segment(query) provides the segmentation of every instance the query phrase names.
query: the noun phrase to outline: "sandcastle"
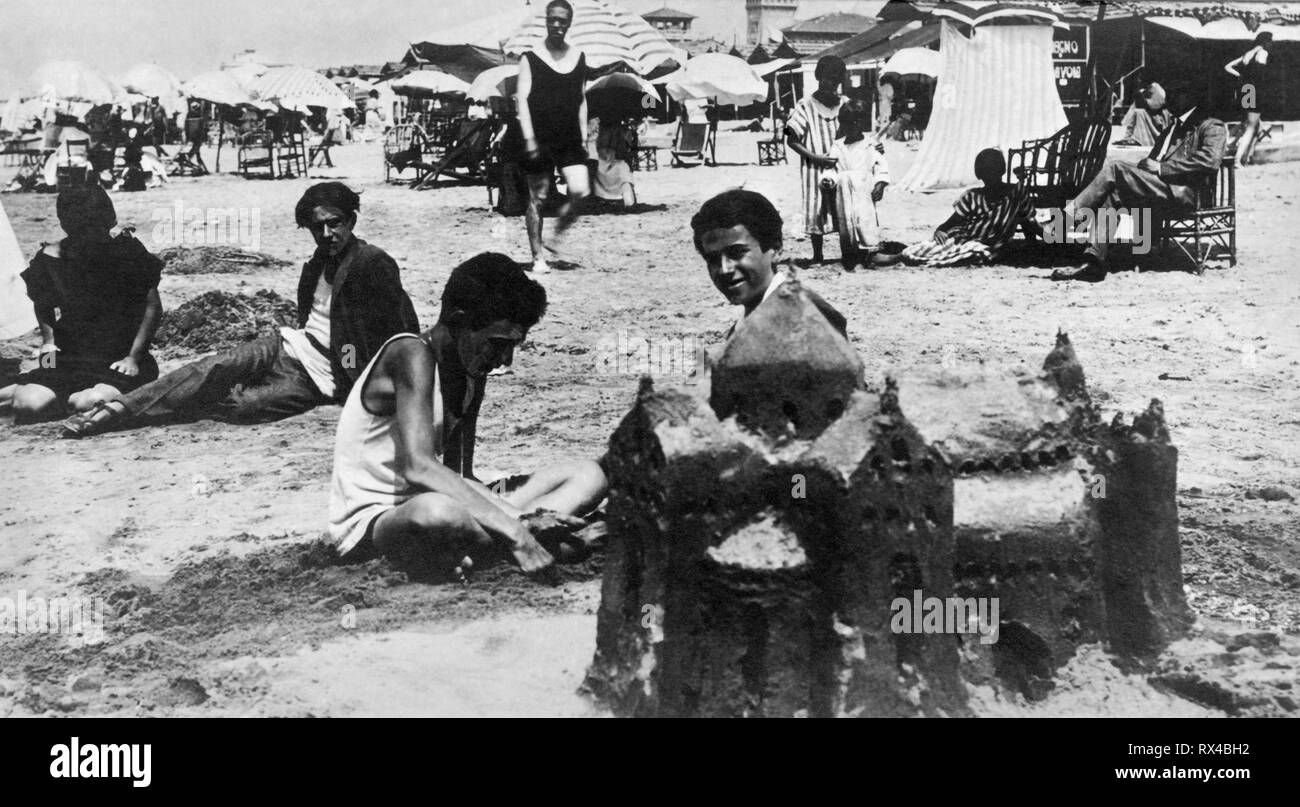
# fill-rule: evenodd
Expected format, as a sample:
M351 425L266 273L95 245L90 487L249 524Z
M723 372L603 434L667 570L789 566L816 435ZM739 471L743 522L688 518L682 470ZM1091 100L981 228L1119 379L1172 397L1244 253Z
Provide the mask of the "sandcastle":
M739 327L712 372L710 397L642 382L634 405L610 439L609 544L605 561L596 651L584 688L620 716L965 716L967 684L990 683L1036 697L1050 687L1052 674L1082 643L1100 641L1124 657L1149 657L1185 631L1191 619L1182 592L1175 496L1176 460L1157 400L1130 425L1100 422L1068 338L1061 334L1040 375L904 374L874 392L865 388L860 358L792 282L783 286Z

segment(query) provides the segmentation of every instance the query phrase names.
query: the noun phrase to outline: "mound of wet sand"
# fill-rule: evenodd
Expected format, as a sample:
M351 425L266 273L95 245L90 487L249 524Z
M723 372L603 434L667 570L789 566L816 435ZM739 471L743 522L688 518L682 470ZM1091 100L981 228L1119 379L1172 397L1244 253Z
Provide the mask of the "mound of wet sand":
M226 246L209 246L189 247L179 246L165 249L157 254L164 265L164 274L238 273L254 268L283 268L291 266L291 262L263 253Z
M282 325L296 325L296 304L271 290L262 289L251 294L211 291L190 300L165 315L153 341L160 353L171 356L194 353L208 353L224 351L272 332Z

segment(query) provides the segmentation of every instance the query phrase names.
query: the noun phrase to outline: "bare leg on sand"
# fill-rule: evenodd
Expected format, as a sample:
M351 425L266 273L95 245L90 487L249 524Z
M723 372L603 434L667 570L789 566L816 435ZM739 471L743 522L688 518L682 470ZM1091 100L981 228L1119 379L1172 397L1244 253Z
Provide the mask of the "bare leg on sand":
M534 262L531 270L537 275L549 272L542 235L543 219L542 210L549 193L550 174L528 174L529 198L525 213L526 225L530 246Z

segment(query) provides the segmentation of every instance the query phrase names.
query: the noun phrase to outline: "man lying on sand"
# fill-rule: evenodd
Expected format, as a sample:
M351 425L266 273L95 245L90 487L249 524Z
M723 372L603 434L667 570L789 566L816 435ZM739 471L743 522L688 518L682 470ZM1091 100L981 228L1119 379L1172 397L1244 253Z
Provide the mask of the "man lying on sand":
M782 246L782 218L770 201L758 192L732 188L706 201L691 221L695 246L704 259L713 283L731 304L743 306L742 319L750 314L786 280L786 275L774 270L774 262ZM832 325L847 338L845 317L819 296L805 287L805 293ZM726 333L729 339L739 321Z
M318 249L303 269L298 288L298 329L285 328L227 352L196 361L125 394L102 402L86 412L64 421L64 436L76 438L153 422L206 418L241 423L267 422L304 412L322 404L344 401L361 370L390 335L419 330L414 307L403 289L398 264L382 250L353 236L360 202L358 195L340 182L326 182L310 187L295 206L296 224L310 231Z
M505 255L485 252L456 267L444 287L439 321L423 334L400 334L389 339L360 374L345 403L338 423L330 505L330 537L343 561L363 561L382 554L407 571L434 575L468 568L476 556L504 545L525 572L539 572L554 560L529 530L538 518L523 514L549 510L543 521L588 513L604 498L608 483L598 463L591 461L557 462L535 472L517 489L498 495L474 478L472 466L477 421L489 372L512 363L513 351L546 310L545 290ZM582 526L575 517L568 526Z

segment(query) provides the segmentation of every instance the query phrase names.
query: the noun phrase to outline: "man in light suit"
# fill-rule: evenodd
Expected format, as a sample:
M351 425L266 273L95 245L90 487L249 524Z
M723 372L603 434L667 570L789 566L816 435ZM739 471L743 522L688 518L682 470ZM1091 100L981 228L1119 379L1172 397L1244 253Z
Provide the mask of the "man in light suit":
M1134 165L1118 161L1109 161L1084 190L1065 207L1065 222L1074 223L1077 211L1088 210L1097 211L1116 208L1189 207L1195 203L1197 190L1205 180L1216 175L1225 153L1228 130L1222 121L1208 116L1190 104L1187 93L1180 93L1172 99L1171 107L1176 116L1171 124L1158 137L1148 157ZM1104 280L1108 270L1107 256L1113 236L1109 226L1098 226L1092 231L1083 264L1073 270L1053 272L1052 280L1079 280L1094 282ZM1095 221L1110 223L1114 218L1098 215Z

